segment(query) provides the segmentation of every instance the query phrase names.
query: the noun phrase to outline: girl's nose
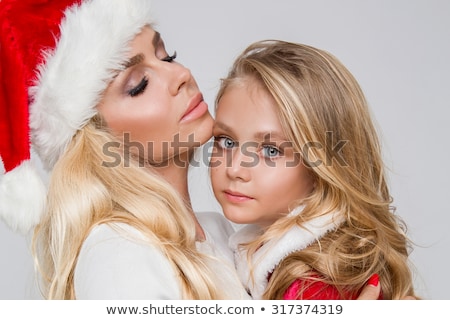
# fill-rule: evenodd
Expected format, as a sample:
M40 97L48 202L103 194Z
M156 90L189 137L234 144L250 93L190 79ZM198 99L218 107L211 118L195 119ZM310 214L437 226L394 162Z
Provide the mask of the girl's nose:
M251 178L251 170L256 164L256 154L250 150L244 149L243 146L239 146L239 147L233 150L232 154L229 155L231 159L227 159L226 168L227 174L230 179L238 179L244 181L249 181Z

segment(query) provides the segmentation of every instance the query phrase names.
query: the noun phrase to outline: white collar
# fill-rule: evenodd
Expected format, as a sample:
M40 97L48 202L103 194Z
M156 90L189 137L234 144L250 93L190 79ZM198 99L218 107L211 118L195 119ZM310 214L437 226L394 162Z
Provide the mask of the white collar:
M251 258L250 265L247 261L247 250L238 247L240 244L248 242L254 239L262 233L261 229L254 225L248 225L242 228L230 237L229 243L230 247L234 252L235 264L240 279L245 287L247 288L254 299L261 299L268 283L268 276L283 259L290 254L305 248L328 232L337 228L344 220L344 216L330 213L309 221L301 226L295 225L282 236L278 238L271 239L255 252ZM293 210L288 216L300 215L304 207L300 206ZM253 282L250 275L249 265L253 267Z

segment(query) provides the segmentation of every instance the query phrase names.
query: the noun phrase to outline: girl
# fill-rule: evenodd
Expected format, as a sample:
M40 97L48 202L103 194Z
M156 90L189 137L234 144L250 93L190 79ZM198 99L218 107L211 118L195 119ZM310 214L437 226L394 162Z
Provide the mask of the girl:
M228 219L235 223L248 224L231 237L230 246L235 250L235 261L241 281L254 299L354 299L360 292L367 279L372 275L371 283L382 283L382 299L397 299L414 295L411 272L408 266L409 242L404 232L403 223L392 213L391 198L386 181L379 142L364 95L354 77L337 59L327 52L305 45L279 41L261 41L250 45L235 61L228 75L223 81L216 100L216 122L213 128L214 150L211 159L211 176L214 193Z

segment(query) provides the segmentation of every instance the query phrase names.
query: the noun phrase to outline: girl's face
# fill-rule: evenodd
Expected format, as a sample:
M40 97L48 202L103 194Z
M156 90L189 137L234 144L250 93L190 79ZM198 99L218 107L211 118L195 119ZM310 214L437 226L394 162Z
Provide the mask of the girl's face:
M265 227L270 225L285 214L290 208L294 201L304 198L313 190L313 179L308 170L302 163L300 156L294 152L291 144L285 136L276 112L276 104L273 98L264 90L250 80L246 80L246 84L233 85L229 87L219 101L216 114L216 121L213 128L214 146L210 164L210 171L213 190L216 197L223 209L225 216L233 222L243 224L255 224Z
M213 120L195 80L189 70L180 64L174 61L174 56L169 55L159 34L147 26L131 43L131 49L129 53L129 59L124 68L112 82L106 90L103 98L98 107L99 112L106 122L108 127L128 145L131 152L150 162L161 162L199 146L207 141L211 136Z

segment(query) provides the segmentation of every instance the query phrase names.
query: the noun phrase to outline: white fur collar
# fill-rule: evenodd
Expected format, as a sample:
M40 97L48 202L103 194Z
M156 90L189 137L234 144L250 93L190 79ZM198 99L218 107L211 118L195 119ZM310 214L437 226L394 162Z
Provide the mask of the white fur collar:
M281 237L277 239L273 239L264 244L251 258L250 264L247 260L247 250L239 248L239 244L245 243L254 239L262 233L261 229L254 225L248 225L244 227L231 236L229 242L230 247L234 252L236 268L240 279L254 299L261 299L268 283L268 275L272 273L276 266L287 256L292 253L303 249L328 232L335 229L344 221L344 217L333 213L328 214L307 222L302 227L294 226ZM303 207L302 205L291 212L290 216L301 214ZM253 273L253 282L250 274L249 266L254 266Z

